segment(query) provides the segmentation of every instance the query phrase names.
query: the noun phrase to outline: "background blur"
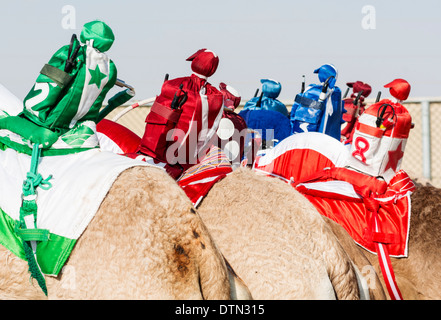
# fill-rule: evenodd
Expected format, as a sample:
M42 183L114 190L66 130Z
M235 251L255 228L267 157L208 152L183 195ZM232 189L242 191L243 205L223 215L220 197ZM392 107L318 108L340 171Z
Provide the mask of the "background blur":
M336 0L332 1L316 0L301 1L297 0L248 1L240 0L206 1L194 0L140 1L88 0L21 0L9 1L1 0L0 27L2 37L0 55L0 82L20 98L24 97L32 86L41 68L58 48L69 43L72 33L79 35L83 24L94 19L103 20L113 29L116 39L108 54L118 67L118 77L135 87L137 101L158 95L165 75L169 73L171 78L190 75L190 63L184 60L200 48L207 48L216 52L220 59L218 70L209 80L214 86L223 81L238 90L244 102L253 96L263 77L281 81L282 91L278 99L290 105L301 87L302 75L306 76L306 83L315 83L319 80L313 71L325 63L333 63L339 71L337 85L345 92L347 83L359 80L370 84L374 90L370 98L374 99L377 92L382 91L382 98L390 97L389 92L382 86L396 78L405 78L412 86L408 107L416 124L406 148L403 167L423 176L430 165L429 177L441 187L441 130L439 124L441 120L441 66L440 62L441 44L441 2L437 0L412 1L408 0ZM144 128L143 120L134 112L124 117L123 122L135 117L133 126ZM421 101L429 101L429 127L424 123ZM430 153L421 149L429 131ZM148 108L137 111L145 114Z
M317 78L313 71L324 63L333 63L339 71L338 85L344 90L347 82L360 80L371 84L374 93L395 78L405 78L412 86L411 97L441 96L441 67L439 62L441 50L441 2L437 0L336 0L332 1L318 0L279 0L265 1L225 0L221 1L199 0L126 0L122 1L108 0L18 0L10 1L1 0L0 27L2 37L0 57L0 82L21 98L26 95L42 66L59 47L68 44L73 33L79 35L83 24L94 19L104 20L113 30L116 40L109 52L119 71L119 77L135 87L139 100L157 95L166 72L173 78L190 74L190 64L184 60L200 48L209 48L218 54L220 61L218 71L209 79L212 84L226 82L238 90L244 99L250 99L260 85L260 78L271 78L282 82L281 100L292 100L300 88L303 74L309 84L316 82Z

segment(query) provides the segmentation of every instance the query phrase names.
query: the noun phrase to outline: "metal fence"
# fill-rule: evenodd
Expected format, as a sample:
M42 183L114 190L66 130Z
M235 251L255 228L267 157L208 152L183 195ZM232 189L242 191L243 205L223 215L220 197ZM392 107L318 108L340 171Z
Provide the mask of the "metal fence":
M441 124L441 98L424 98L420 99L415 99L404 102L403 104L411 114L414 127L411 131L406 147L401 168L413 176L424 178L431 181L434 186L441 187ZM150 110L150 106L145 106L134 109L126 114L117 121L127 127L140 136L144 134L146 116ZM110 113L106 118L111 119L121 111L125 107L119 107ZM292 102L285 102L289 110ZM235 111L239 112L243 105ZM373 102L368 100L368 104Z
M423 177L431 181L434 186L441 187L441 125L441 99L422 99L418 101L415 100L403 103L412 116L412 120L415 126L411 131L407 144L402 165L403 170L411 172L419 177Z

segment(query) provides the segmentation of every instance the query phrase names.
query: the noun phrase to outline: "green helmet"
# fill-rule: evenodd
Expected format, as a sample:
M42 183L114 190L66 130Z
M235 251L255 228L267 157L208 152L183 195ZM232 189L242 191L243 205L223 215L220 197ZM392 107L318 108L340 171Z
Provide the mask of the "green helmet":
M85 24L81 32L80 39L82 43L86 43L87 40L93 39L93 47L97 49L102 52L105 52L109 50L113 43L115 38L112 29L108 25L101 21L95 20L97 21L92 21Z

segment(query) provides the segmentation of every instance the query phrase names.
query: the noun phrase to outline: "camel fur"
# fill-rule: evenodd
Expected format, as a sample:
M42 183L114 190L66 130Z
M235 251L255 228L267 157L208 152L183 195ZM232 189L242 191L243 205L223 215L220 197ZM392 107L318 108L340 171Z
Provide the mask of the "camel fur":
M252 239L259 243L258 248L262 248L261 259L268 264L274 256L280 257L284 241L279 238L286 237L285 229L292 224L290 215L305 216L307 211L309 215L316 210L303 203L305 198L289 185L283 182L289 189L288 193L283 193L270 181L282 182L273 178L265 178L268 185L264 185L255 173L254 185L251 177L244 172L236 173L224 179L225 185L217 184L203 202L198 210L222 250L244 277L254 297L258 298L261 293L256 284L262 285L267 279L252 278L240 264L245 264L252 270L259 268L259 262L252 266L248 260L252 253L247 251L249 245L241 230L246 230L251 235L259 229L258 223L271 225L272 219L272 227L265 230L276 229L281 233L276 237L272 248L265 243L270 236L263 231ZM441 228L441 190L420 179L414 179L416 190L411 196L411 215L409 241L409 254L407 258L390 258L398 286L405 300L441 300L441 262L438 258L441 254L441 240L438 236L438 232ZM364 284L367 288L369 298L378 300L389 299L377 255L359 247L342 227L330 219L321 216L323 220L332 231L353 265L357 275L364 279ZM283 299L286 295L286 283L278 287L272 286L271 296ZM235 258L232 247L239 239L244 249L237 249L240 253ZM271 265L277 271L283 267ZM289 273L285 272L281 278L287 278ZM236 239L229 243L227 237ZM283 260L278 260L279 264L283 266ZM257 216L257 212L266 218ZM316 226L310 226L313 231ZM231 224L224 227L224 223ZM280 214L288 212L292 214Z
M246 168L239 168L215 185L201 203L198 211L216 242L227 259L244 280L255 299L359 299L360 295L354 266L345 251L313 205L289 185L280 180L258 175Z
M355 243L352 238L342 226L327 217L322 216L323 220L327 223L348 255L355 267L360 281L359 287L368 291L365 293L366 299L368 296L370 300L386 300L388 296L386 295L384 282L382 282L370 260L367 257L368 252Z
M46 277L49 299L229 299L234 297L230 291L230 282L238 287L234 294L250 294L240 280L231 279L223 257L191 203L179 186L162 170L150 167L134 167L123 172L114 183L94 218L76 244L72 253L62 271L58 277ZM30 280L27 263L0 246L0 299L42 299L46 298L35 281Z

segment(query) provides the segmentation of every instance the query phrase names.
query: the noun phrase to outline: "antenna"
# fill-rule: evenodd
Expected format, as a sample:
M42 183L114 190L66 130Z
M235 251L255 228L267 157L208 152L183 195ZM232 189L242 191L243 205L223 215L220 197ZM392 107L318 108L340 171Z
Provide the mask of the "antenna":
M379 102L381 95L381 91L379 91L377 95L375 103Z
M303 75L302 87L301 88L301 93L304 93L305 89L305 75Z

